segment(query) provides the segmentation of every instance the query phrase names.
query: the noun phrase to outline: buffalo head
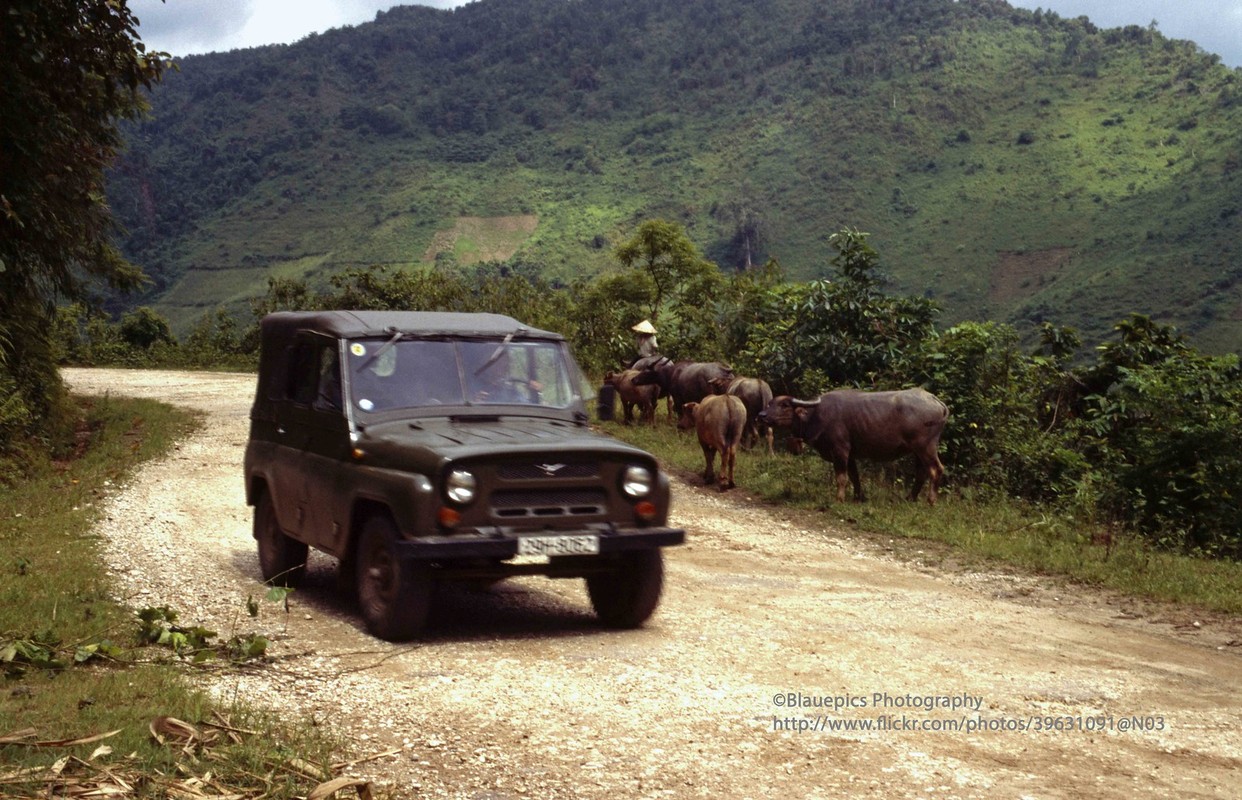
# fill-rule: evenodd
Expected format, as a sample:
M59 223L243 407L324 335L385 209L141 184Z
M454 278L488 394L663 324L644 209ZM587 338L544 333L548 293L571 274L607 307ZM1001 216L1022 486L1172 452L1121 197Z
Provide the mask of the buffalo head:
M677 421L677 428L680 430L687 430L696 426L694 410L698 407L698 402L689 402L684 405L681 413Z
M762 422L776 427L791 428L799 422L804 421L809 410L819 405L819 401L809 401L801 400L785 395L775 396L757 417Z

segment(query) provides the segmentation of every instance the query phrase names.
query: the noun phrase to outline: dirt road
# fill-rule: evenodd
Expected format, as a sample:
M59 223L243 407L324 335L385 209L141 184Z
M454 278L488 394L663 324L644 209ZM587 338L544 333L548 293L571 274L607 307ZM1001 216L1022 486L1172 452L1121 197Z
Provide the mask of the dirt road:
M214 692L274 707L349 734L361 755L398 751L350 770L409 796L480 798L801 798L842 796L980 798L1242 797L1242 629L1237 620L1199 619L1013 576L939 571L890 558L874 545L745 504L741 489L728 495L675 484L673 523L687 528L689 544L667 551L667 582L663 605L645 629L618 633L596 627L581 583L532 579L504 583L483 594L448 589L438 596L428 639L399 647L373 639L334 590L334 561L313 559L307 584L292 596L291 614L269 604L256 622L243 613L246 597L263 593L240 476L253 376L71 369L65 375L75 391L154 397L205 411L207 426L165 461L149 465L109 498L100 530L120 589L135 608L165 603L222 633L260 631L274 637L272 665L218 679Z

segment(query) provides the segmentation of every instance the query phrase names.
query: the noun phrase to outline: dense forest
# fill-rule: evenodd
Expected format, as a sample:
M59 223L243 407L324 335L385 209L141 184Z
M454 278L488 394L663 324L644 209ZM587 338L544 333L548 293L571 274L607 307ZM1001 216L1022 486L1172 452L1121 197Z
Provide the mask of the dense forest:
M946 319L1009 322L1031 343L1044 323L1076 327L1088 343L1104 342L1116 321L1136 312L1185 332L1208 352L1228 352L1242 347L1240 77L1189 42L1168 40L1154 28L1099 29L1087 19L1014 9L1001 0L687 0L480 0L451 11L401 5L371 23L309 37L296 44L185 58L150 95L152 115L125 128L128 150L110 175L108 198L124 226L123 251L152 278L144 294L110 300L114 312L149 304L183 334L220 306L243 316L273 277L323 287L344 271L369 268L463 270L488 265L563 285L618 269L613 250L645 219L671 219L726 274L775 260L791 280L831 276L829 234L848 226L871 232L895 289L938 302Z

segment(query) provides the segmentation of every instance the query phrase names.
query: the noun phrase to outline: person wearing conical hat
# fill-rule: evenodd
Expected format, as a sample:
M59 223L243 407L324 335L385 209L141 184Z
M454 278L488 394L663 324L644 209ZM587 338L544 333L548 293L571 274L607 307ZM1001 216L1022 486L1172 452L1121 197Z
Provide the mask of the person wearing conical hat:
M649 320L644 320L630 328L637 333L637 347L640 359L655 355L658 351L658 346L656 338L656 330Z

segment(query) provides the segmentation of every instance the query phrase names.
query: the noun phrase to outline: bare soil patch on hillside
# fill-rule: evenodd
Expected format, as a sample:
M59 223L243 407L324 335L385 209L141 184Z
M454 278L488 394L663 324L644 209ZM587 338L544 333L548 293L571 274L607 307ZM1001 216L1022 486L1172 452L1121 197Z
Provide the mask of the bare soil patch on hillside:
M437 232L423 256L425 261L434 261L437 253L462 251L459 257L460 263L473 263L504 260L512 257L537 228L538 218L535 214L496 217L458 217L451 229ZM464 247L458 248L459 242L463 243Z
M1071 262L1074 252L1072 248L1064 247L1031 252L1001 251L992 273L989 291L989 301L999 304L1006 304L1037 294Z
M596 624L580 581L514 580L485 591L440 590L427 637L399 646L369 637L351 604L336 595L333 560L315 557L288 614L265 607L257 621L244 616L245 599L263 593L241 476L254 376L175 372L68 370L65 377L79 393L153 397L204 411L205 427L163 460L148 464L106 499L98 532L121 599L136 608L164 603L227 636L236 630L263 632L274 640L269 662L201 677L216 697L264 705L348 736L359 757L379 755L350 769L401 797L504 798L792 798L863 796L891 798L1234 798L1242 796L1242 628L1236 618L1207 618L1001 571L951 571L894 557L882 542L862 541L813 517L756 506L741 488L727 494L675 482L673 523L687 528L688 545L668 550L664 604L641 631L609 632Z

